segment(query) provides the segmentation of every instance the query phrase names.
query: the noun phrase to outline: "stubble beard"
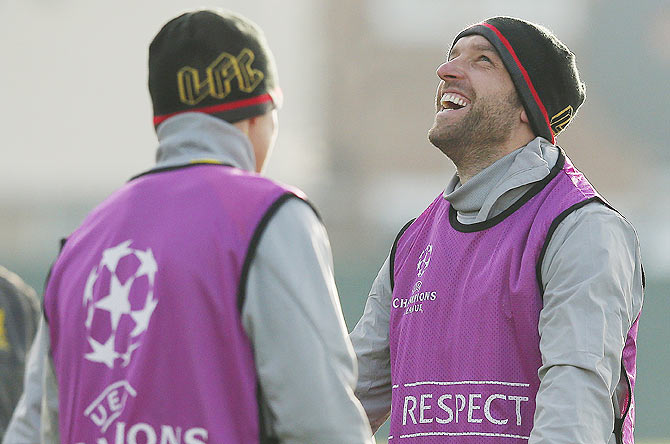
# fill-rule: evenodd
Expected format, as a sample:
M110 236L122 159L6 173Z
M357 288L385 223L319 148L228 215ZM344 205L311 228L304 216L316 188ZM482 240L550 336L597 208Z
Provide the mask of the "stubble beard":
M440 125L436 122L427 134L430 142L452 160L458 169L478 165L488 165L497 159L500 148L509 138L518 118L518 111L521 104L515 90L510 96L502 98L492 99L474 104L460 122Z

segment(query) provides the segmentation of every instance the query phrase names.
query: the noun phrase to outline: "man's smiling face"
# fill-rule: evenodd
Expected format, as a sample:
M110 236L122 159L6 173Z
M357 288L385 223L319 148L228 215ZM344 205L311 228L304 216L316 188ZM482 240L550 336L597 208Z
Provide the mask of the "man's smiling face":
M507 140L518 121L523 108L511 78L497 52L487 39L479 35L470 35L459 39L452 48L448 60L438 67L437 74L441 80L438 86L436 97L436 113L434 123L428 135L431 142L458 164L458 158L474 154L463 151L469 147L475 150L498 146Z

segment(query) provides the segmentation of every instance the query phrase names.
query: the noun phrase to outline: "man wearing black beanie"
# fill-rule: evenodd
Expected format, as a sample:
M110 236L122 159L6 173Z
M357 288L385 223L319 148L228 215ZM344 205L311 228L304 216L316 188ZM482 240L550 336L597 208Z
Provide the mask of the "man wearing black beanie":
M636 351L638 320L642 305L644 279L637 236L632 226L600 196L554 140L574 118L586 95L577 69L574 54L546 28L517 18L494 17L464 29L453 42L446 61L439 66L434 120L428 139L454 162L457 172L444 190L422 214L402 228L372 287L363 317L350 335L359 361L359 379L356 392L375 431L390 413L390 442L431 443L629 444L634 442Z
M154 108L154 122L159 142L155 167L137 176L100 204L66 240L46 283L43 322L31 358L44 366L45 388L42 396L41 372L26 385L26 395L4 442L81 443L294 443L371 443L371 432L360 403L355 397L356 365L334 281L330 245L322 222L301 191L261 176L277 133L277 111L281 98L274 61L261 30L246 18L233 13L202 10L183 14L167 23L153 40L149 52L149 86ZM40 397L44 399L40 431Z

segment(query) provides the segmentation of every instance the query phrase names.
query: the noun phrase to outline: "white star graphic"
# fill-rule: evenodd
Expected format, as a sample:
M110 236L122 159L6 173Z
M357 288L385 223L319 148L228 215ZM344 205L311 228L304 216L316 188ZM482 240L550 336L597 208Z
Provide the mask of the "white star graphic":
M148 296L146 301L145 306L141 311L135 311L131 313L131 316L135 322L136 326L131 333L131 337L135 337L147 330L149 322L151 318L152 314L158 303L153 297L153 292L150 292Z
M109 270L113 272L115 271L119 260L133 251L129 246L132 242L132 240L128 240L121 243L114 247L107 249L103 253L103 257L101 263L104 267L106 265Z
M112 274L110 286L110 294L96 303L94 307L106 310L110 313L112 324L112 330L116 330L120 319L123 314L129 314L131 311L131 306L128 297L134 278L132 277L127 280L125 284L120 283L116 275Z
M98 267L96 265L91 271L87 279L85 286L83 302L84 305L87 305L87 302L93 299L93 287L96 280L98 276L98 272L97 271Z
M91 327L94 310L94 305L89 303L93 300L93 286L98 276L98 268L94 267L91 271L89 275L85 286L83 302L84 306L88 306L86 319L85 323L86 329Z
M134 252L137 257L141 262L141 264L136 273L134 277L139 277L144 275L148 276L150 285L153 285L154 281L154 277L157 270L157 264L153 255L151 248L149 248L145 251L137 250Z
M91 328L94 312L95 305L90 305L88 308L87 312L87 316L85 321L85 325L87 329Z
M114 342L115 336L113 333L104 345L89 336L88 340L90 345L93 350L93 352L86 354L85 358L93 362L100 362L105 364L111 369L114 365L114 360L118 357L118 353L114 351Z
M130 345L125 353L119 356L123 359L122 365L123 367L127 367L130 363L131 356L132 352L140 346L140 343L136 343Z

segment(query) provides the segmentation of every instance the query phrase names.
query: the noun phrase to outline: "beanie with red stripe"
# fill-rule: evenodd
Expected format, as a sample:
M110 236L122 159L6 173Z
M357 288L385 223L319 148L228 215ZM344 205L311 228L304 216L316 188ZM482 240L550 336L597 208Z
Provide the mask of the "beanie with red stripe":
M241 15L225 11L199 10L180 15L167 23L154 38L149 49L149 89L153 105L155 127L170 117L185 112L200 112L215 116L231 123L262 114L281 106L282 99L274 59L261 29L255 24Z
M483 36L495 47L511 77L529 118L531 126L535 134L555 143L555 136L568 125L585 99L585 84L581 81L576 65L574 53L549 30L539 25L513 17L493 17L465 29L456 36L454 43L462 37L475 34Z

